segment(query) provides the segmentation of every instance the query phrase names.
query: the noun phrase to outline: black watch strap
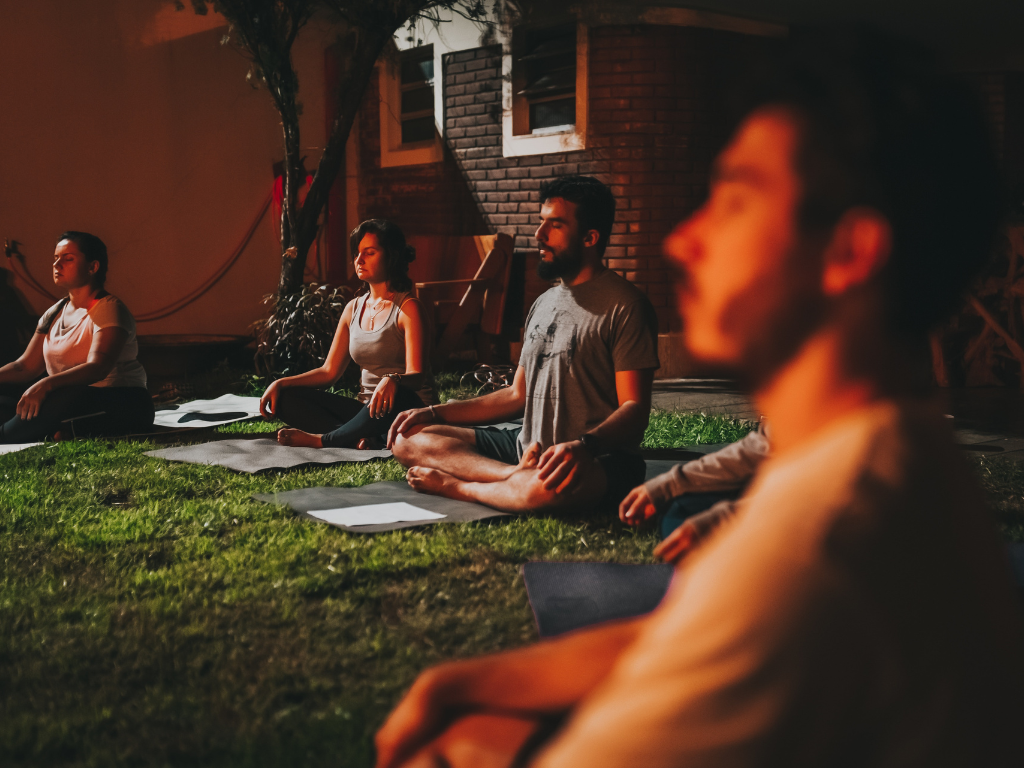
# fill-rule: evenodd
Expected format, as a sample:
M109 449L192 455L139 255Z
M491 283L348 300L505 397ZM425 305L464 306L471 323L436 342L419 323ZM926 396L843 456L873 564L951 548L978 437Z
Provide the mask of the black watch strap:
M600 438L595 435L588 433L584 433L579 439L586 449L595 457L602 454L602 450L603 444Z

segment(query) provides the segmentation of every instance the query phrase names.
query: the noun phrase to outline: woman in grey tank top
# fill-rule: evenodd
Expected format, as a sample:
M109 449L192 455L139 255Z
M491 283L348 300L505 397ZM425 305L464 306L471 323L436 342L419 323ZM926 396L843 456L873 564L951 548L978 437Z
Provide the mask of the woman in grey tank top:
M290 426L277 432L280 444L314 447L383 447L387 431L399 412L436 403L430 369L426 319L419 301L410 294L412 283L408 276L408 265L416 256L399 227L388 220L372 219L362 223L350 234L357 276L367 284L368 292L349 302L344 311L327 358L320 368L272 382L261 399L261 410L265 418L277 417ZM361 388L356 400L322 390L337 381L349 365L353 360L361 369Z

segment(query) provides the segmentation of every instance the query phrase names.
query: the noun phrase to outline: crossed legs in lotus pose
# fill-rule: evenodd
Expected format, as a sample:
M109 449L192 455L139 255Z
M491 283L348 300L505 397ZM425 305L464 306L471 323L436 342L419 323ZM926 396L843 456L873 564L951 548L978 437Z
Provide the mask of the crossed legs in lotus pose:
M395 456L408 470L407 477L410 485L418 491L479 503L507 512L522 512L576 507L595 503L603 497L607 489L607 479L601 465L588 455L572 456L572 449L563 444L542 454L538 443L528 447L518 464L513 465L483 456L477 451L474 428L432 424L416 426L397 436L392 447Z

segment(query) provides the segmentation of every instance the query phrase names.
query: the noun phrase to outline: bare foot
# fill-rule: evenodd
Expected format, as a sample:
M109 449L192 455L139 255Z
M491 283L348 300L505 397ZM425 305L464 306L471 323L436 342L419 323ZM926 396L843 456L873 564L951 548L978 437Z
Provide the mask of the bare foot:
M323 448L322 443L321 435L313 434L298 429L290 428L281 428L277 434L277 439L280 445L299 447Z
M536 468L542 453L540 443L535 442L526 449L518 464L506 466L502 479L508 479L521 470Z
M407 471L407 480L410 486L418 492L444 496L450 498L463 498L458 489L460 481L453 476L443 471L426 467L414 466Z

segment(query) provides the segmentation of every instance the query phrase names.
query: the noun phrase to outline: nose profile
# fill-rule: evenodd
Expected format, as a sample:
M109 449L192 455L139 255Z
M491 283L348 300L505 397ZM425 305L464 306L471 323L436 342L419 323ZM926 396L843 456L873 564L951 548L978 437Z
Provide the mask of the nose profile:
M692 262L699 255L699 247L694 230L694 216L681 221L669 234L663 242L663 252L671 260L681 265Z
M547 228L546 226L547 222L542 222L538 227L536 231L534 236L536 240L540 243L544 243L546 234Z

